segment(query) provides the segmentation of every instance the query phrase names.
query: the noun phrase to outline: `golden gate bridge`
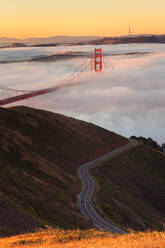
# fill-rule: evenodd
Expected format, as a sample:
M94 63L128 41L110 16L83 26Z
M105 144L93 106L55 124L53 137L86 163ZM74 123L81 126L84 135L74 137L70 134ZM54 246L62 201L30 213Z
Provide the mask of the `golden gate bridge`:
M42 89L30 91L26 90L20 90L6 87L0 86L0 106L2 106L13 103L19 101L25 100L30 98L53 92L63 88L69 86L73 85L76 79L83 77L94 71L97 72L101 72L103 69L108 68L112 68L112 66L109 57L105 56L102 56L102 52L100 47L100 49L95 49L94 54L94 59L87 59L69 75L69 76L58 82L57 81L55 87L50 87Z

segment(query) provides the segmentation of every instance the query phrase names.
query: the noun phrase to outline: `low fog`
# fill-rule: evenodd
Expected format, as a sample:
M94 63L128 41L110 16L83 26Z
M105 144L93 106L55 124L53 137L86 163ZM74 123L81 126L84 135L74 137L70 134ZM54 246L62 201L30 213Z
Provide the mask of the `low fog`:
M93 73L74 82L74 86L65 88L60 91L23 101L13 105L25 105L52 111L75 117L84 120L88 121L128 137L132 135L151 137L161 143L165 142L165 134L164 130L165 116L164 102L165 96L165 45L135 45L108 46L104 46L104 51L107 55L114 54L118 54L120 49L123 54L129 52L151 52L147 54L139 54L111 56L111 61L113 68L107 69L100 73ZM70 74L82 61L79 58L66 61L60 61L49 63L23 63L1 64L0 80L0 84L8 87L22 89L36 89L51 86L59 80ZM83 47L81 51L93 51L91 48ZM80 50L80 47L72 47L73 50Z

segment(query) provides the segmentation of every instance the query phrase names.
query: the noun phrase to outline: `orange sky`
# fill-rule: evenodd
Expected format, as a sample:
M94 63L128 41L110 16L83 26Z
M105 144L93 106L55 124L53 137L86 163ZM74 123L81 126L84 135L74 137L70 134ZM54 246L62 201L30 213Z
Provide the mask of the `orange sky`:
M43 37L59 35L98 35L102 36L121 35L128 34L128 24L131 24L132 28L133 34L144 33L165 33L164 23L165 25L165 16L164 12L165 8L165 0L83 0L8 0L1 0L0 7L0 37L4 36L20 38L33 37Z

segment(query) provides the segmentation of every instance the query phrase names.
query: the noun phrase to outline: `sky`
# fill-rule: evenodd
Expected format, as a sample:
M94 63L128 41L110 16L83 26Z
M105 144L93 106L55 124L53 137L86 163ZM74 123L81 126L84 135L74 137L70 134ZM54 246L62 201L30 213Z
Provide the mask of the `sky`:
M93 35L105 36L126 35L128 34L128 24L130 24L132 29L132 34L140 34L144 33L149 34L153 33L158 34L165 33L164 27L165 19L164 11L165 9L165 0L94 0L0 0L0 37L13 37L17 38L38 37L44 37L60 35L86 36Z

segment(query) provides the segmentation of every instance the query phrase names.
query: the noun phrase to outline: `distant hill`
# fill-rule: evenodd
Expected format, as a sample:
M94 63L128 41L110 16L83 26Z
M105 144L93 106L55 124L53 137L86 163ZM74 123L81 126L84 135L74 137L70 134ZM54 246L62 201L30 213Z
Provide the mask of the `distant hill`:
M77 204L77 196L80 191L81 185L77 173L78 167L84 163L90 161L103 154L111 150L128 142L126 138L89 123L81 121L58 114L25 107L17 107L10 109L0 108L0 236L12 235L24 232L32 231L39 227L46 225L50 225L54 227L75 228L86 228L92 225L80 214Z
M165 43L165 38L164 34L163 36L150 35L144 36L146 35L133 36L129 35L131 36L115 37L108 37L98 40L90 42L90 44L94 45L109 44L113 44L111 45L117 44L121 44L138 43Z
M51 36L53 37L38 38L36 37L24 39L18 39L14 38L0 37L0 43L25 43L29 45L36 44L53 44L51 45L58 44L73 43L73 44L81 42L88 42L94 40L96 40L104 37L96 36Z
M9 43L22 42L22 41L23 40L14 38L4 37L0 37L0 42L5 43Z
M112 44L119 44L140 43L165 43L165 35L147 35L143 34L145 35L135 35L121 36L111 37L91 36L56 36L41 38L35 38L19 39L3 37L0 37L0 43L6 43L10 45L14 43L23 43L29 46L56 46L61 44L74 45L87 45L91 44L91 45Z
M95 36L51 36L53 37L41 38L29 38L25 40L28 43L33 43L35 44L42 43L40 44L45 43L60 43L58 44L63 43L71 43L84 42L88 42L93 40L97 40L103 37Z

